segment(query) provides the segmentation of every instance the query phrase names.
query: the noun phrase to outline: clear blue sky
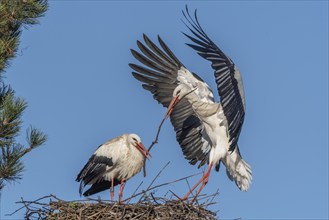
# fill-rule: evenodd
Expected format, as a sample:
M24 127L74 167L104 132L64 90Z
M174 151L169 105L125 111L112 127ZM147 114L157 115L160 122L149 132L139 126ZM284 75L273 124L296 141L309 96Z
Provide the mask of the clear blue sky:
M3 216L14 211L20 206L14 203L22 198L32 200L51 193L65 200L79 199L78 184L75 180L77 174L100 143L124 133L136 132L140 135L145 145L149 146L154 137L158 125L165 111L132 76L128 63L135 61L130 52L130 48L137 48L136 40L142 40L142 33L146 33L154 41L158 33L187 67L198 74L215 90L215 82L210 64L185 45L188 40L180 33L187 30L181 21L181 11L187 2L164 1L156 3L147 1L142 2L82 1L50 1L49 10L41 20L41 24L24 31L21 40L19 56L11 62L11 66L6 73L6 83L10 83L17 93L28 101L29 106L24 115L23 135L19 139L25 144L25 129L31 124L43 130L49 137L47 144L24 157L26 170L20 183L9 185L2 192L1 219L22 219L23 211L11 217ZM188 3L190 10L197 8L200 21L207 33L239 67L244 80L247 109L246 116L239 144L243 157L253 166L253 183L248 193L240 192L233 182L229 181L224 170L212 173L208 184L203 192L210 194L219 189L220 194L211 210L220 210L219 217L223 219L241 218L246 219L328 219L328 1L193 1ZM158 145L152 150L153 159L148 165L148 176L144 179L141 173L126 183L124 197L129 196L141 181L147 186L158 172L168 161L172 162L155 184L162 183L198 172L197 166L190 166L183 157L171 125L168 120L163 128ZM182 197L188 189L185 182L157 191L157 195L162 196L170 189ZM104 199L109 199L109 191L98 194ZM199 176L189 181L192 185Z

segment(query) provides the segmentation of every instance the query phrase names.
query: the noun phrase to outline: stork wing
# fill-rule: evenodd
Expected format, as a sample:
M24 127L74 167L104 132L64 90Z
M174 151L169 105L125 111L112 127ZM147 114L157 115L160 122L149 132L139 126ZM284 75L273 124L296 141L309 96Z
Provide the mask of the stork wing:
M106 173L107 168L113 166L113 163L112 158L100 154L96 151L90 158L87 163L83 168L78 175L76 179L76 181L80 182L80 185L79 192L81 196L82 192L82 191L85 186L93 181L97 180L101 181L101 177ZM102 148L100 147L105 147L105 145L101 145L98 149Z
M144 34L143 36L145 44L144 44L137 40L137 45L141 52L138 52L132 49L131 51L133 56L145 66L130 64L128 65L134 70L132 73L135 78L143 83L143 88L149 91L153 94L154 99L161 103L164 107L168 107L171 100L174 89L182 82L178 79L178 73L184 66L162 40L158 35L158 39L161 49L157 46ZM195 164L197 161L201 161L199 167L206 163L208 160L208 154L210 150L210 146L203 133L204 126L203 125L195 114L190 103L186 99L182 99L175 107L170 117L173 126L176 133L176 138L182 149L186 159L188 159L191 164ZM199 81L193 74L187 75L185 79L195 81Z
M183 33L195 44L186 44L196 50L199 55L212 63L211 65L215 72L215 76L217 85L218 93L221 99L221 105L222 105L224 114L227 120L230 139L230 151L233 151L236 146L241 130L245 114L245 104L242 80L240 73L238 69L229 57L226 56L214 43L203 30L197 19L196 11L195 9L194 20L190 15L187 6L185 13L183 10L183 14L188 23L184 23L192 33L193 36Z

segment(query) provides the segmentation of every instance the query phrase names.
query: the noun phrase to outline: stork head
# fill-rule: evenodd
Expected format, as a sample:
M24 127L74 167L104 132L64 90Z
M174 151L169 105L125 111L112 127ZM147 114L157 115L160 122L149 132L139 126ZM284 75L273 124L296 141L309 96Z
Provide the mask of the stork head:
M141 138L136 134L129 134L128 137L128 141L131 145L135 147L140 151L142 155L146 157L148 160L150 155L151 158L151 156L149 152L142 143L141 140Z
M174 89L173 93L173 97L169 105L166 113L165 118L168 118L172 112L176 104L185 97L187 96L197 89L197 87L192 89L187 85L185 84L180 84Z

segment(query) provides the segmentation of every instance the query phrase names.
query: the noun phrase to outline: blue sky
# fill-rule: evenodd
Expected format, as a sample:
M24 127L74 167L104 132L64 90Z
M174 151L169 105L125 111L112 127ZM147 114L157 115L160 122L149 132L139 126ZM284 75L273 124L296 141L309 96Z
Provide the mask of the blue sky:
M11 62L11 67L7 70L5 82L11 84L19 96L24 97L30 104L24 115L24 130L31 124L43 130L49 137L47 144L24 157L26 170L20 183L8 185L2 192L1 205L1 219L22 219L23 211L11 216L4 216L20 207L14 203L22 198L32 200L52 193L65 200L79 199L78 183L73 180L99 144L119 135L133 132L141 135L144 145L149 146L154 137L159 123L165 111L132 76L128 63L135 61L130 52L130 48L137 48L135 40L142 40L142 34L146 33L154 41L158 33L187 68L197 73L215 90L215 82L210 64L184 44L189 41L180 33L187 30L181 20L181 11L187 2L191 11L197 7L200 22L210 37L239 67L244 81L247 109L246 116L239 143L243 157L253 168L253 183L248 193L240 192L233 182L229 181L223 169L218 173L212 172L204 193L211 194L219 190L220 194L211 210L220 210L218 216L222 219L328 219L328 1L171 1L167 2L99 1L50 1L49 10L40 25L34 26L23 32L18 57ZM183 157L171 125L168 120L163 127L159 142L152 151L153 158L147 166L149 175L144 179L141 173L127 182L123 197L129 197L142 180L145 188L164 165L171 160L170 165L157 180L156 184L173 180L198 172L197 166L190 166ZM182 182L156 191L160 197L170 189L182 197L188 190L186 183ZM109 192L97 194L105 199L109 199ZM198 180L199 176L190 180L191 185ZM18 138L25 144L25 135Z

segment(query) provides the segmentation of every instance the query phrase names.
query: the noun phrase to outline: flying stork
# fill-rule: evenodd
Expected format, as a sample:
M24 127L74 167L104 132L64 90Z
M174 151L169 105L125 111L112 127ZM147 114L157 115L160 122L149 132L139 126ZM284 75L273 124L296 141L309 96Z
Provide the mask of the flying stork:
M144 34L143 38L145 43L137 41L137 45L141 52L131 50L133 56L144 65L128 64L135 71L131 72L135 78L143 83L143 88L151 92L156 100L168 109L165 117L169 117L176 133L176 137L186 159L193 165L200 161L198 168L207 163L208 168L202 177L182 199L188 199L189 195L202 183L191 203L193 203L196 198L208 181L212 167L219 171L221 161L225 166L229 179L235 182L240 190L247 191L251 183L252 177L251 167L241 156L238 145L238 141L245 114L245 100L241 75L238 68L229 57L224 54L206 34L199 23L195 10L194 18L190 15L186 6L186 10L183 14L187 22L185 24L193 35L184 34L195 44L186 44L195 50L202 57L211 62L211 66L214 71L220 102L215 102L213 92L205 82L196 74L187 69L158 35L158 39L161 49Z
M142 143L140 137L135 134L123 134L99 146L95 152L90 158L78 175L76 181L80 182L79 192L81 196L83 190L86 185L92 185L88 190L83 193L84 196L89 196L107 189L109 189L112 202L114 198L114 186L120 184L119 197L119 203L122 203L122 191L123 191L125 182L138 173L144 165L144 157L148 158L150 155Z

